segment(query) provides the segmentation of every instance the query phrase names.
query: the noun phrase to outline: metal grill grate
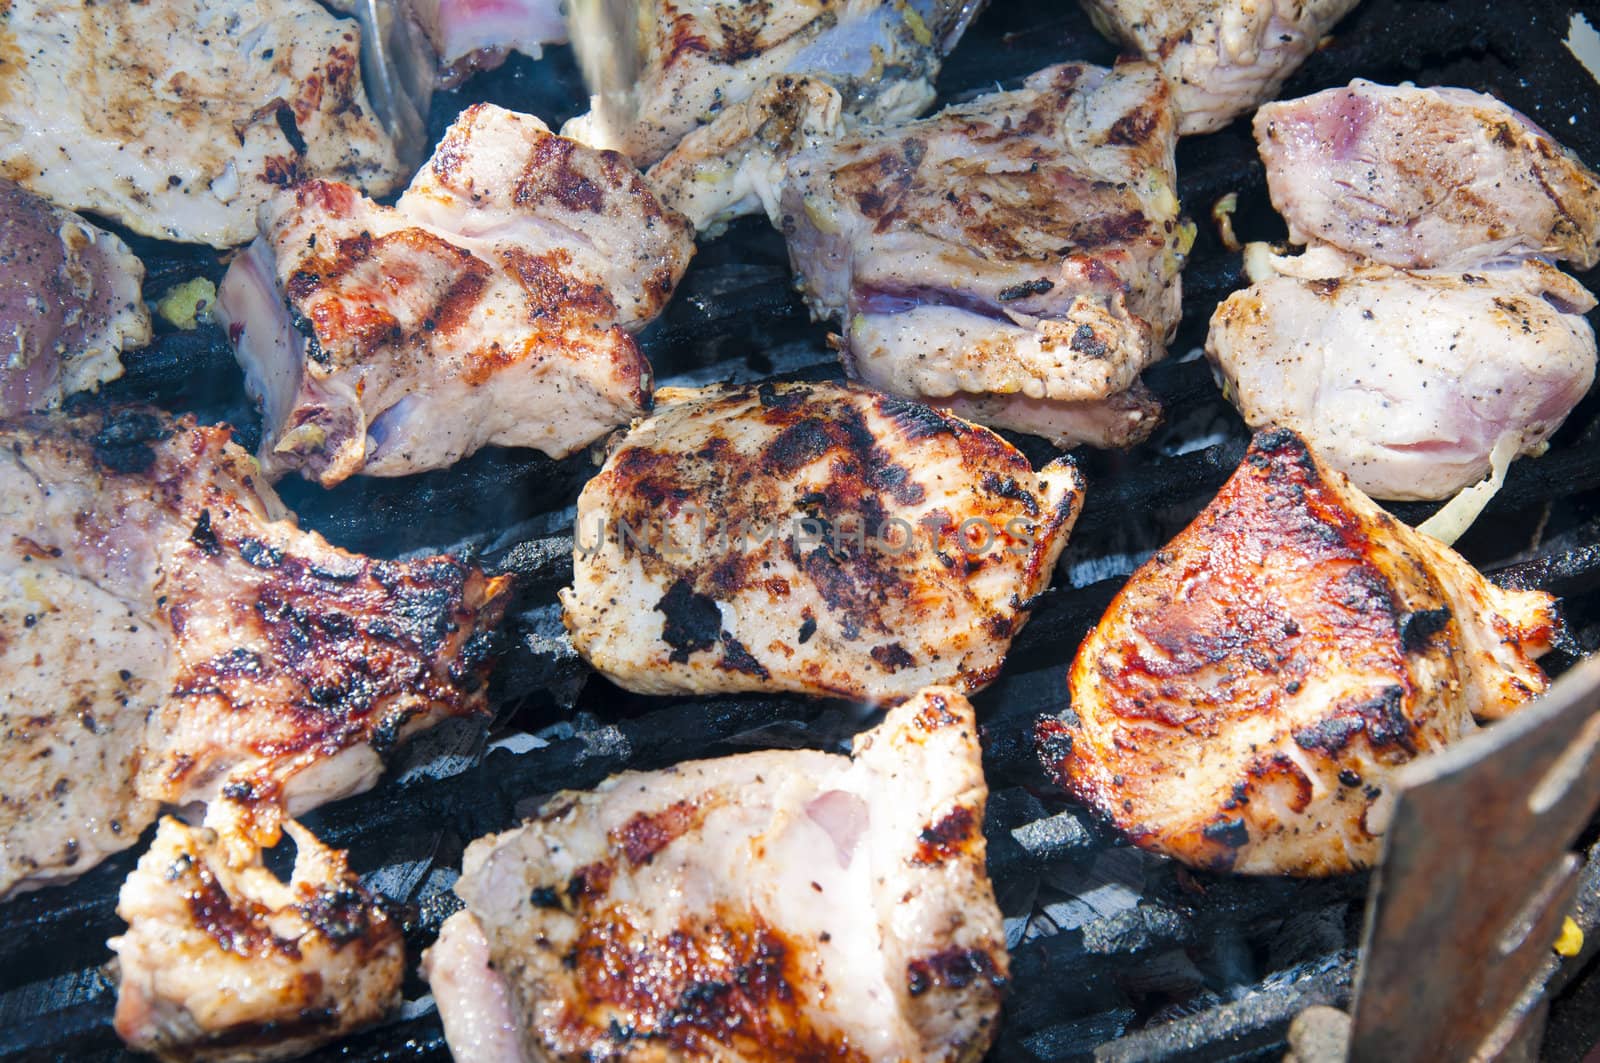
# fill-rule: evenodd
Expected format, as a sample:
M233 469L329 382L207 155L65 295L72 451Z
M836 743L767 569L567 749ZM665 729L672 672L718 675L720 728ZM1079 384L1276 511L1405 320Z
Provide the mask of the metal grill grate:
M1185 278L1185 317L1171 360L1146 375L1170 406L1169 425L1133 454L1085 454L1090 493L1060 576L1017 641L1003 678L976 699L985 732L991 872L1013 937L1014 981L996 1059L1075 1060L1102 1049L1107 1059L1275 1059L1287 1019L1304 1004L1347 999L1366 878L1309 881L1236 879L1189 872L1120 845L1054 792L1039 769L1030 738L1036 716L1061 708L1069 659L1129 571L1200 509L1241 458L1247 437L1200 363L1179 360L1202 341L1211 308L1241 281L1239 257L1224 250L1206 220L1217 196L1238 192L1241 238L1280 238L1249 132L1238 125L1179 148L1180 196L1202 231ZM506 653L492 686L500 717L489 736L468 724L443 727L404 751L378 789L305 817L327 844L350 849L354 865L403 912L413 960L456 906L449 888L465 841L512 825L544 792L592 785L610 773L760 747L839 746L867 722L852 705L777 697L647 700L588 676L561 639L554 592L570 575L570 505L593 466L585 455L554 463L535 454L489 451L448 470L399 481L352 481L330 492L293 479L280 487L304 523L351 549L392 556L420 549L465 548L523 575L523 607L508 621ZM1361 77L1484 88L1523 110L1594 165L1600 163L1600 88L1562 44L1571 12L1560 2L1368 0L1284 90L1289 97ZM783 241L762 222L748 220L703 248L668 312L641 339L663 385L837 376L836 364L792 289ZM64 887L27 895L0 908L0 1054L15 1059L120 1059L109 1019L115 994L99 970L118 922L114 896L142 845ZM1540 585L1566 596L1572 643L1552 657L1557 669L1600 640L1600 404L1593 394L1575 412L1545 459L1520 463L1462 551L1509 582ZM964 98L1066 58L1108 63L1115 55L1073 4L992 0L940 79L947 98ZM107 392L113 400L145 400L238 424L242 443L253 446L254 420L224 338L215 330L162 335ZM467 103L485 99L560 122L581 107L585 96L565 48L536 63L520 59L434 100L435 135ZM425 986L413 976L399 1017L323 1052L322 1059L449 1059ZM223 267L211 253L130 238L149 268L148 291ZM1591 926L1600 888L1592 860L1582 897ZM1049 456L1036 440L1017 440L1036 462ZM1428 507L1394 507L1411 521ZM1600 270L1579 279L1600 288Z

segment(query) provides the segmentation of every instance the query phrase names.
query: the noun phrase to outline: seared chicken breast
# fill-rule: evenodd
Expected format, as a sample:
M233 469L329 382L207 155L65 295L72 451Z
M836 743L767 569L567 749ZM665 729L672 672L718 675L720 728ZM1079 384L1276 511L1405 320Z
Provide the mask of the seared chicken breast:
M1553 600L1547 593L1498 589L1440 543L1396 521L1314 456L1301 439L1285 429L1258 433L1238 471L1196 521L1133 575L1071 664L1071 711L1040 724L1041 754L1063 785L1143 847L1201 867L1248 873L1335 874L1373 864L1389 809L1388 779L1400 766L1518 708L1545 689L1546 680L1533 659L1549 647L1557 626Z
M399 564L349 554L296 527L247 454L228 441L227 431L137 410L106 416L0 420L0 708L5 714L4 779L0 783L0 896L85 871L105 855L133 844L160 804L180 806L227 796L240 806L239 829L262 845L275 842L281 817L372 785L388 752L412 733L448 716L481 712L489 631L503 609L507 585L446 556Z
M455 1056L487 1063L515 1060L721 1060L976 1061L992 1042L1008 967L1001 918L985 873L984 813L987 796L972 708L955 690L930 688L891 710L884 724L857 737L851 757L808 751L760 752L611 777L594 791L557 793L525 826L469 845L456 889L468 907L448 922L425 962Z
M56 208L11 181L0 179L0 416L57 406L65 395L89 389L121 375L120 352L148 343L151 323L140 294L145 269L123 241L73 213Z
M188 0L87 4L57 0L11 0L0 11L0 40L4 45L7 86L0 93L0 174L64 207L105 215L143 235L228 248L254 236L256 210L274 191L303 177L321 176L349 182L378 195L392 190L401 175L393 144L373 116L360 77L360 39L355 22L335 18L313 0L266 0L258 3Z
M1179 117L1179 135L1208 134L1276 96L1285 81L1314 50L1333 25L1355 8L1359 0L1079 0L1102 31L1158 65L1172 83Z
M154 842L122 887L117 911L130 927L110 942L119 989L114 1023L118 1034L134 1049L167 1061L227 1063L292 1058L378 1019L399 1004L406 952L398 924L363 890L340 853L324 848L310 832L292 822L285 826L297 846L292 877L284 883L261 863L259 851L243 866L233 862L213 830L190 828L170 818L163 819Z
M577 650L608 679L640 693L783 690L879 701L903 697L937 681L973 691L993 680L1034 596L1044 590L1082 502L1082 481L1068 458L1035 473L1020 453L991 432L915 403L853 387L822 383L719 388L659 394L655 415L635 425L578 497L573 586L561 592L565 622Z
M1137 384L1139 371L1161 356L1180 313L1179 273L1194 232L1179 216L1173 155L1176 139L1169 90L1155 66L1125 63L1110 71L1075 64L1050 68L1031 76L1022 90L987 95L920 121L844 130L830 90L814 81L783 79L689 138L650 172L664 198L710 228L760 204L788 238L791 259L814 315L842 322L841 350L850 375L882 391L945 405L986 424L1044 435L1059 445L1125 446L1150 434L1160 408Z
M392 477L444 466L488 444L535 447L557 458L578 449L648 408L650 369L631 336L665 306L694 249L684 220L661 207L638 173L616 153L598 152L553 134L536 118L480 103L460 116L394 208L379 206L346 185L323 181L304 182L274 198L261 212L261 238L228 270L218 300L250 391L262 404L266 426L259 458L269 477L295 469L329 487L357 473Z
M1571 277L1536 259L1495 264L1469 271L1405 271L1377 265L1354 265L1329 248L1318 248L1298 258L1265 257L1270 275L1224 301L1212 317L1206 352L1224 379L1226 392L1252 427L1283 426L1299 432L1323 460L1371 496L1389 499L1442 499L1488 474L1494 447L1509 438L1514 454L1536 454L1586 393L1596 375L1595 334L1583 315L1596 306L1595 298Z
M818 76L839 90L851 112L872 123L913 117L931 105L939 63L983 5L981 0L852 0L795 0L781 5L744 3L739 0L638 0L612 5L595 0L574 0L569 22L574 46L592 84L601 79L589 113L571 121L562 132L594 146L618 149L643 167L656 161L695 128L713 120L723 108L743 101L771 78L784 74Z
M1322 242L1386 265L1404 268L1471 268L1504 254L1540 254L1588 269L1600 264L1600 178L1524 116L1491 96L1454 88L1389 87L1358 79L1346 87L1261 107L1253 121L1273 204L1288 221L1294 243Z

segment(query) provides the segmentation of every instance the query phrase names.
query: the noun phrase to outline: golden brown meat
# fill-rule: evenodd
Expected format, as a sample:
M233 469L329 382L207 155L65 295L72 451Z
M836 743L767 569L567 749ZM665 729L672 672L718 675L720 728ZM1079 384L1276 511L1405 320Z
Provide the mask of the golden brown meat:
M387 753L412 733L445 717L481 712L489 632L504 606L507 585L446 556L399 564L347 553L296 526L246 453L229 441L228 431L134 409L104 416L26 418L0 422L0 708L5 726L0 804L0 894L78 873L136 840L158 807L231 797L244 810L243 833L264 845L275 841L280 817L371 786Z
M631 336L663 309L693 252L692 234L681 216L663 209L638 172L619 156L555 136L535 117L481 104L462 112L394 208L377 204L342 183L309 180L271 199L260 212L261 238L235 260L221 286L218 304L251 393L261 402L266 423L259 459L273 478L293 468L329 487L357 473L392 477L448 465L486 445L534 447L561 458L648 409L651 369Z
M1252 873L1331 874L1367 866L1376 858L1387 812L1385 786L1396 768L1475 729L1474 719L1500 718L1543 691L1547 680L1532 660L1549 647L1557 626L1553 599L1541 592L1507 591L1490 584L1453 551L1399 523L1314 458L1301 439L1285 429L1258 433L1240 469L1198 519L1132 577L1077 654L1070 673L1071 713L1041 722L1041 753L1064 785L1142 846L1198 866Z
M985 870L985 787L973 707L952 689L928 689L891 710L882 725L855 738L851 757L808 750L767 751L687 763L662 772L618 774L593 791L557 793L521 828L475 841L468 849L457 889L468 909L452 918L426 962L456 1058L481 1063L606 1060L646 1063L832 1060L841 1063L972 1063L992 1043L1008 966L1001 919Z
M286 884L263 866L257 849L248 863L236 866L214 830L190 828L171 818L163 819L154 843L122 887L117 912L131 927L112 942L119 993L114 1021L118 1034L132 1047L167 1061L233 1063L290 1058L378 1019L398 1005L405 964L404 944L398 924L363 890L339 853L325 848L299 824L286 825L297 847L293 876Z
M1035 473L1021 454L994 433L919 404L849 385L781 384L661 393L656 415L637 424L578 498L574 587L563 591L564 619L578 651L611 680L638 692L785 690L879 701L904 696L937 682L975 691L994 679L1032 598L1044 590L1081 504L1082 481L1069 458Z

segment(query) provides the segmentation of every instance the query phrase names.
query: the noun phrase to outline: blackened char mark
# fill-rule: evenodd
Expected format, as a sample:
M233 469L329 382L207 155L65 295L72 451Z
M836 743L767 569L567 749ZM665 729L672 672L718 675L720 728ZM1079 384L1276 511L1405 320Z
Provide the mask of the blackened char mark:
M1216 820L1203 828L1202 833L1205 838L1231 849L1238 849L1248 844L1250 840L1249 830L1241 817Z
M156 457L152 444L167 438L172 433L161 418L152 412L138 410L123 410L107 416L100 430L91 439L95 459L110 472L125 474L139 474L147 472L153 467Z
M990 954L986 950L952 947L922 959L912 961L907 968L907 987L912 996L920 996L932 989L947 988L958 990L987 982L989 986L997 990L1004 987L1006 980L999 972Z
M1408 613L1401 617L1399 628L1402 646L1407 653L1419 653L1426 649L1434 636L1445 629L1452 618L1449 608L1437 608Z
M942 863L963 850L978 828L977 820L970 808L958 805L939 821L930 825L920 832L917 850L911 860L915 865L930 866Z
M905 668L913 667L916 663L915 657L907 651L900 642L893 642L874 647L870 652L871 658L887 671L893 673Z
M770 672L752 655L742 643L725 629L721 634L724 650L720 665L726 670L730 670L754 676L762 680L770 679Z
M686 663L693 653L709 649L717 642L722 630L721 613L713 599L695 592L687 580L678 579L656 604L655 609L665 615L662 638L673 649L668 660L674 663Z
M885 395L878 399L879 412L897 428L906 441L913 442L937 436L954 434L954 427L945 416L927 405L898 397Z

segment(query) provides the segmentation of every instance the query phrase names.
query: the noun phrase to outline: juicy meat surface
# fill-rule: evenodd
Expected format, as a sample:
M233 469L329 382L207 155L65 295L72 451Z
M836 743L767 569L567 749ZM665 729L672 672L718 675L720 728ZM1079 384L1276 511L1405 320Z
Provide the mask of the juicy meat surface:
M1277 273L1226 299L1213 314L1206 352L1226 381L1226 392L1252 427L1281 426L1300 432L1326 463L1349 476L1359 489L1381 499L1441 499L1488 474L1491 453L1501 438L1511 437L1517 454L1536 454L1587 392L1595 376L1595 334L1583 315L1596 305L1593 295L1566 274L1538 260L1525 260L1466 271L1401 271L1381 266L1353 266L1324 247L1293 259L1275 258Z
M1600 264L1600 178L1524 116L1491 96L1454 88L1389 87L1358 79L1348 86L1261 107L1253 121L1273 204L1287 220L1294 243L1322 242L1384 264L1404 268L1470 268L1508 253L1546 255L1588 269Z
M450 937L483 935L492 972L471 949L456 946L456 978L478 978L479 998L492 997L496 978L509 996L527 1059L715 1060L974 1061L993 1040L1008 965L1001 918L985 870L984 812L987 798L973 709L956 691L933 687L892 709L882 725L855 738L852 757L809 751L759 752L612 777L594 791L557 793L523 827L469 845L456 889L468 906ZM450 1011L460 997L438 997L457 1057L465 1058ZM435 952L428 961L431 979L444 975L445 958Z
M1159 66L1173 85L1181 136L1213 132L1277 95L1284 82L1317 47L1324 35L1358 4L1358 0L1080 0L1099 28Z
M399 1004L405 965L404 943L399 926L361 887L340 853L324 848L311 833L293 822L285 825L297 848L292 878L285 883L263 866L258 849L249 863L235 864L214 830L190 828L171 818L162 820L156 839L122 887L117 912L130 928L111 940L119 989L114 1028L131 1047L171 1063L198 1059L223 1063L292 1058L380 1018Z
M266 427L259 457L269 477L295 469L329 487L357 473L393 477L448 465L487 444L534 447L560 458L647 409L651 371L631 335L662 310L693 253L692 235L682 218L662 208L637 171L619 156L555 136L536 118L481 103L462 113L394 208L377 205L344 184L305 181L271 200L261 212L261 238L228 270L218 300L250 391L262 405Z
M1545 689L1547 680L1532 659L1548 649L1559 623L1549 594L1499 589L1439 542L1396 521L1314 457L1301 439L1285 429L1258 433L1238 471L1196 521L1132 576L1071 664L1071 714L1040 725L1041 755L1063 784L1142 847L1203 867L1248 873L1337 874L1374 863L1391 801L1387 786L1397 768L1522 705Z
M0 896L85 871L105 855L133 844L160 804L179 806L226 797L238 805L239 829L262 845L275 842L280 818L373 784L386 754L412 733L445 717L482 712L489 632L503 608L507 585L446 556L398 564L343 552L297 526L226 431L136 410L107 415L0 420L0 707L5 713L7 770L0 795Z
M150 319L141 297L144 267L122 240L70 212L58 209L13 182L0 178L0 416L57 406L65 395L89 389L121 375L120 352L146 344L150 337Z
M354 21L337 19L312 0L159 0L149 3L84 4L59 0L12 0L0 10L0 52L5 58L7 85L0 89L0 176L17 182L60 206L103 214L143 235L228 248L254 236L256 210L273 192L302 177L321 176L348 181L380 195L395 187L401 174L393 145L373 117L360 77L360 38Z
M661 393L654 416L635 425L578 497L573 586L561 592L565 622L577 650L609 679L640 693L784 690L880 701L908 695L935 682L973 691L993 680L1033 598L1045 589L1081 504L1083 482L1069 458L1035 473L1017 450L987 430L915 403L842 384L776 384Z
M871 123L913 117L931 105L939 62L983 5L981 0L794 0L785 4L745 3L740 0L632 0L621 28L615 16L621 6L597 0L575 0L570 24L575 49L587 69L618 68L630 87L594 96L591 112L570 122L564 132L594 146L618 149L642 166L655 162L694 129L713 120L723 108L742 102L771 78L785 74L816 76L838 89L852 113ZM637 52L618 55L618 40L631 36Z
M1153 400L1129 397L1141 370L1160 357L1180 314L1179 273L1194 231L1179 218L1173 155L1176 137L1169 90L1156 67L1125 63L1110 71L1078 65L1052 67L1032 75L1022 89L985 96L920 121L851 129L830 137L828 110L810 85L796 83L789 112L765 96L757 101L775 119L732 113L664 161L657 172L670 200L685 199L704 218L760 201L788 238L790 256L814 315L842 322L845 365L852 376L882 391L960 407L994 426L1046 433L1057 444L1125 445L1145 437L1158 420ZM731 153L743 161L733 192L709 194L703 172ZM715 132L722 121L754 131L742 155ZM782 161L781 179L773 173L774 139L799 147Z

